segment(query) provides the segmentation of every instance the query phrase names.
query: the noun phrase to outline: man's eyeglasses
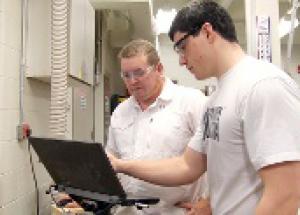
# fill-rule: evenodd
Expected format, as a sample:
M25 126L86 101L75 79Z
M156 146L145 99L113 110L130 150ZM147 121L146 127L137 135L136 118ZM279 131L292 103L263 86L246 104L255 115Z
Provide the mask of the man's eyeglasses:
M186 34L180 39L175 43L173 47L174 51L180 55L182 55L184 52L188 36L189 38L189 36L193 36L202 28L196 28L192 30Z
M139 69L132 71L121 71L121 77L125 80L129 80L139 78L141 78L145 76L151 72L152 71L153 71L154 66L150 66L145 69Z

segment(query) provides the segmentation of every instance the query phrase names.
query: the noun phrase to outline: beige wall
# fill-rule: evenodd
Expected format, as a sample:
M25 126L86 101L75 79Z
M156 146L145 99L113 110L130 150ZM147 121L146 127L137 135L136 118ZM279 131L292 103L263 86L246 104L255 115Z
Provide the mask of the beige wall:
M19 72L21 33L21 0L0 0L0 101L0 156L1 160L0 165L0 215L18 214L27 215L35 214L35 207L36 203L34 185L29 159L29 155L26 142L19 143L16 139L16 127L19 121L19 95ZM50 95L49 86L41 82L30 80L26 80L24 89L25 121L31 125L34 135L44 135L48 133L48 115L49 99ZM44 169L37 162L36 156L34 156L34 160L37 171L37 178L40 189L40 200L41 214L49 214L49 210L45 208L49 206L49 198L44 192L50 180Z

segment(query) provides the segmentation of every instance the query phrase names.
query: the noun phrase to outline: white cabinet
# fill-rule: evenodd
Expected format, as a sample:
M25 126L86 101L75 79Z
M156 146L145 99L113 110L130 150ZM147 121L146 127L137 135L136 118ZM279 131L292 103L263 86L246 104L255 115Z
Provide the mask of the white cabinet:
M88 0L70 0L70 10L68 27L69 31L68 44L68 71L69 75L86 83L93 84L94 66L95 38L95 12ZM43 80L44 81L50 81L51 67L51 0L30 0L28 7L29 11L28 30L27 62L26 76Z
M88 0L71 0L70 26L70 65L70 75L74 77L84 81L90 84L94 83L93 82L94 64L95 40L95 12Z

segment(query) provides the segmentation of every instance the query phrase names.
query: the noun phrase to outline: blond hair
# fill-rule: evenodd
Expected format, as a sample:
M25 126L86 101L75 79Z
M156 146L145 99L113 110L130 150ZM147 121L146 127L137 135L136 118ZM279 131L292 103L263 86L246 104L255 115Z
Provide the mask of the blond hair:
M153 65L157 65L160 61L158 54L155 48L152 43L146 40L141 39L137 39L130 42L123 47L119 53L118 56L119 59L126 58L130 58L135 57L141 55L143 55L147 57L147 61L148 65L152 66Z

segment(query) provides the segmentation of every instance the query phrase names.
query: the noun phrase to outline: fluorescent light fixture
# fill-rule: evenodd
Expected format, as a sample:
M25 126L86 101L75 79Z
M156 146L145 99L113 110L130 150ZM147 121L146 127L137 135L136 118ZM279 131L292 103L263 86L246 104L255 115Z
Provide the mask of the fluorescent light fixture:
M284 16L283 18L280 19L279 26L279 34L280 38L284 37L286 34L290 33L291 29L291 20L285 20ZM294 22L294 29L298 27L299 23L298 19L296 18Z
M156 34L158 35L164 33L168 33L170 27L172 22L176 15L177 12L174 8L170 10L166 10L158 9L158 11L155 18Z

